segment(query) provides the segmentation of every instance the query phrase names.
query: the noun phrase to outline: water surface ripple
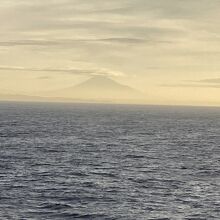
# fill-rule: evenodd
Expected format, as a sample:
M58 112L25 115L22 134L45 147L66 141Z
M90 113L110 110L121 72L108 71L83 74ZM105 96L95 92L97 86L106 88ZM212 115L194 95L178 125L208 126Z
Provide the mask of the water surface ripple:
M64 220L69 219L120 219L125 220L164 219L220 219L220 108L162 107L119 105L56 104L0 103L0 219Z

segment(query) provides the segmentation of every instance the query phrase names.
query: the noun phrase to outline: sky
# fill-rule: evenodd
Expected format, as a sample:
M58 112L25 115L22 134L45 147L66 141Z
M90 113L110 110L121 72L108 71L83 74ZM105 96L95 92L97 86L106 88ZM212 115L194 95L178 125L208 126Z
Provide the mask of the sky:
M139 90L146 95L146 104L215 105L220 106L220 0L214 0L90 0L0 0L0 94L16 94L37 95L75 85L93 76L100 75L110 77L116 81Z

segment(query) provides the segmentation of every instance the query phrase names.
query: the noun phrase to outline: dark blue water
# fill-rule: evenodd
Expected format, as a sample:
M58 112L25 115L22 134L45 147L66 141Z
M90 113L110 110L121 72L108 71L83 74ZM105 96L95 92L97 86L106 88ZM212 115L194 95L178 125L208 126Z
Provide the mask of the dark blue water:
M220 219L220 108L161 107L117 105L55 104L0 103L0 219L40 219L44 220L71 219L122 219L126 220L143 219Z

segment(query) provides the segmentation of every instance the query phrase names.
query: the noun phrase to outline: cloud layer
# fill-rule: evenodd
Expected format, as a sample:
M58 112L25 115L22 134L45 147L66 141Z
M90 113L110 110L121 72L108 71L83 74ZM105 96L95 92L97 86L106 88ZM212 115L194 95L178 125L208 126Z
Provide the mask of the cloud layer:
M29 72L33 72L54 73L64 73L76 75L91 76L99 76L97 75L111 77L123 76L123 73L111 71L112 70L102 69L89 69L63 68L31 68L15 66L0 66L0 70L7 71ZM45 79L45 77L40 77L41 79Z
M186 87L191 88L220 88L220 78L214 78L212 79L201 79L203 80L192 81L187 83L171 84L164 84L160 86L164 87L183 87L188 88Z

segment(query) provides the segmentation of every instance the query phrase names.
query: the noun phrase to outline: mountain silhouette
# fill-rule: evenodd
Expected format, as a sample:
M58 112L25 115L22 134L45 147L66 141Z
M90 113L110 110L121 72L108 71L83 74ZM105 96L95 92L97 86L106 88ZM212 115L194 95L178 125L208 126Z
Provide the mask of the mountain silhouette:
M88 100L95 101L93 100L102 101L120 101L125 100L123 101L143 99L143 95L138 91L128 86L119 83L108 77L104 76L95 76L75 86L58 90L50 93L50 97L52 96L68 98L71 98L79 100Z
M93 91L94 90L98 90L98 92L109 91L111 92L116 91L121 93L123 91L132 92L136 91L135 90L127 86L121 84L107 77L101 76L95 76L78 85L74 87L74 89L79 90L85 91L89 90L89 92Z

